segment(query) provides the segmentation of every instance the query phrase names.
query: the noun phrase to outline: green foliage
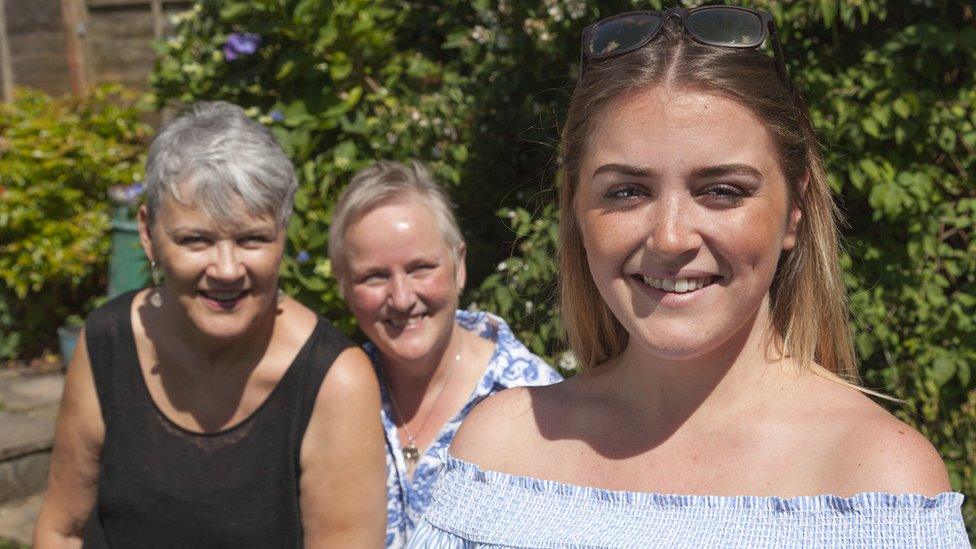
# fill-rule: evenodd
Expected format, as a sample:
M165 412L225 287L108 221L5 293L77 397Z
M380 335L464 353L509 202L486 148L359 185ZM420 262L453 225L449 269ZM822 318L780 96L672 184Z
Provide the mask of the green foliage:
M662 1L526 0L447 0L435 3L352 0L226 0L202 2L180 20L177 34L160 47L163 55L153 80L160 103L222 98L248 106L255 117L272 127L300 169L301 188L288 242L292 258L307 250L308 261L286 260L285 288L351 329L325 259L326 232L336 195L353 170L376 158L418 158L432 163L439 177L452 186L469 246L470 301L504 315L532 349L555 360L563 349L554 308L556 238L553 161L559 126L578 68L578 37L584 24L631 8L662 8ZM848 217L846 270L857 326L856 340L867 383L905 401L891 410L926 434L946 459L955 489L976 496L976 384L972 370L976 357L976 245L972 236L976 219L976 81L976 16L970 3L950 0L764 0L743 3L770 10L776 17L791 75L805 93L822 136L833 183ZM255 53L228 61L222 50L232 32L258 33L263 40ZM965 512L972 528L976 510L971 496Z
M0 104L0 335L0 359L32 355L52 341L59 322L70 313L80 313L103 282L109 245L107 234L110 205L106 194L109 186L130 183L141 176L143 147L140 141L147 133L131 105L134 96L116 87L97 88L86 99L55 99L38 92L22 91L12 103Z

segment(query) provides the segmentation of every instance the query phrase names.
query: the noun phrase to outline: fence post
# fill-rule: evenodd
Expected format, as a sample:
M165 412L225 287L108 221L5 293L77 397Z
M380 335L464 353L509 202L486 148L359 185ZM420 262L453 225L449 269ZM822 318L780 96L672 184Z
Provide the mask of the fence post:
M154 36L157 41L163 36L164 24L164 18L162 6L162 0L150 0Z
M5 0L0 0L0 79L2 79L2 101L7 102L12 101L13 95L14 79L12 65L12 61L10 53L6 19Z
M81 95L85 93L90 83L89 67L85 36L87 35L87 9L82 0L61 0L62 16L64 23L66 39L66 52L71 80L72 90L75 95Z

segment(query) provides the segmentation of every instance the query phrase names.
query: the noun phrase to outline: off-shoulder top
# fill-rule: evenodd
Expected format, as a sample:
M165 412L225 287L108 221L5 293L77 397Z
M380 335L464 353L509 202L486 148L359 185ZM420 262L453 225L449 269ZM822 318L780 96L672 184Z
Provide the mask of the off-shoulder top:
M849 497L822 495L786 498L747 496L677 495L616 491L572 485L480 469L477 465L446 455L446 466L434 490L430 508L410 540L409 548L528 547L532 548L579 547L749 547L806 548L813 547L864 548L885 547L970 548L961 512L962 494L949 491L932 498L914 494L864 493Z

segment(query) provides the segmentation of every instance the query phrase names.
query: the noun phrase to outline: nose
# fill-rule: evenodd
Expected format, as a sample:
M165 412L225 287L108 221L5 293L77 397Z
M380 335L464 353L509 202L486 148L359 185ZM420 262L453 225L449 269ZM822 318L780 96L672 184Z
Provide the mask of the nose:
M408 311L413 308L417 298L410 282L406 276L402 275L396 275L391 278L391 285L388 299L391 307L400 311Z
M662 197L652 214L651 229L647 243L648 247L662 259L667 260L678 260L683 256L700 248L703 242L694 211L694 205L689 203L690 197L676 196Z
M233 282L238 280L244 276L245 272L245 267L239 255L239 251L236 243L225 241L221 241L214 248L214 254L207 270L207 275L212 278L224 282Z

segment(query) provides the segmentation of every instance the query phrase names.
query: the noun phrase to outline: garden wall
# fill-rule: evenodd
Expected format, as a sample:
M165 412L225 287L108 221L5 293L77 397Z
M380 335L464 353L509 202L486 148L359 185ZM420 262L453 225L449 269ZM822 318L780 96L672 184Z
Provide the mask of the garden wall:
M72 92L70 61L75 56L83 82L88 85L104 83L119 83L135 89L146 89L156 56L152 45L154 40L173 31L170 16L185 10L193 3L189 0L4 0L9 56L6 60L0 54L0 66L7 62L14 86L35 88L53 94ZM64 6L73 7L73 13L65 18ZM65 28L74 28L74 37L66 33Z

